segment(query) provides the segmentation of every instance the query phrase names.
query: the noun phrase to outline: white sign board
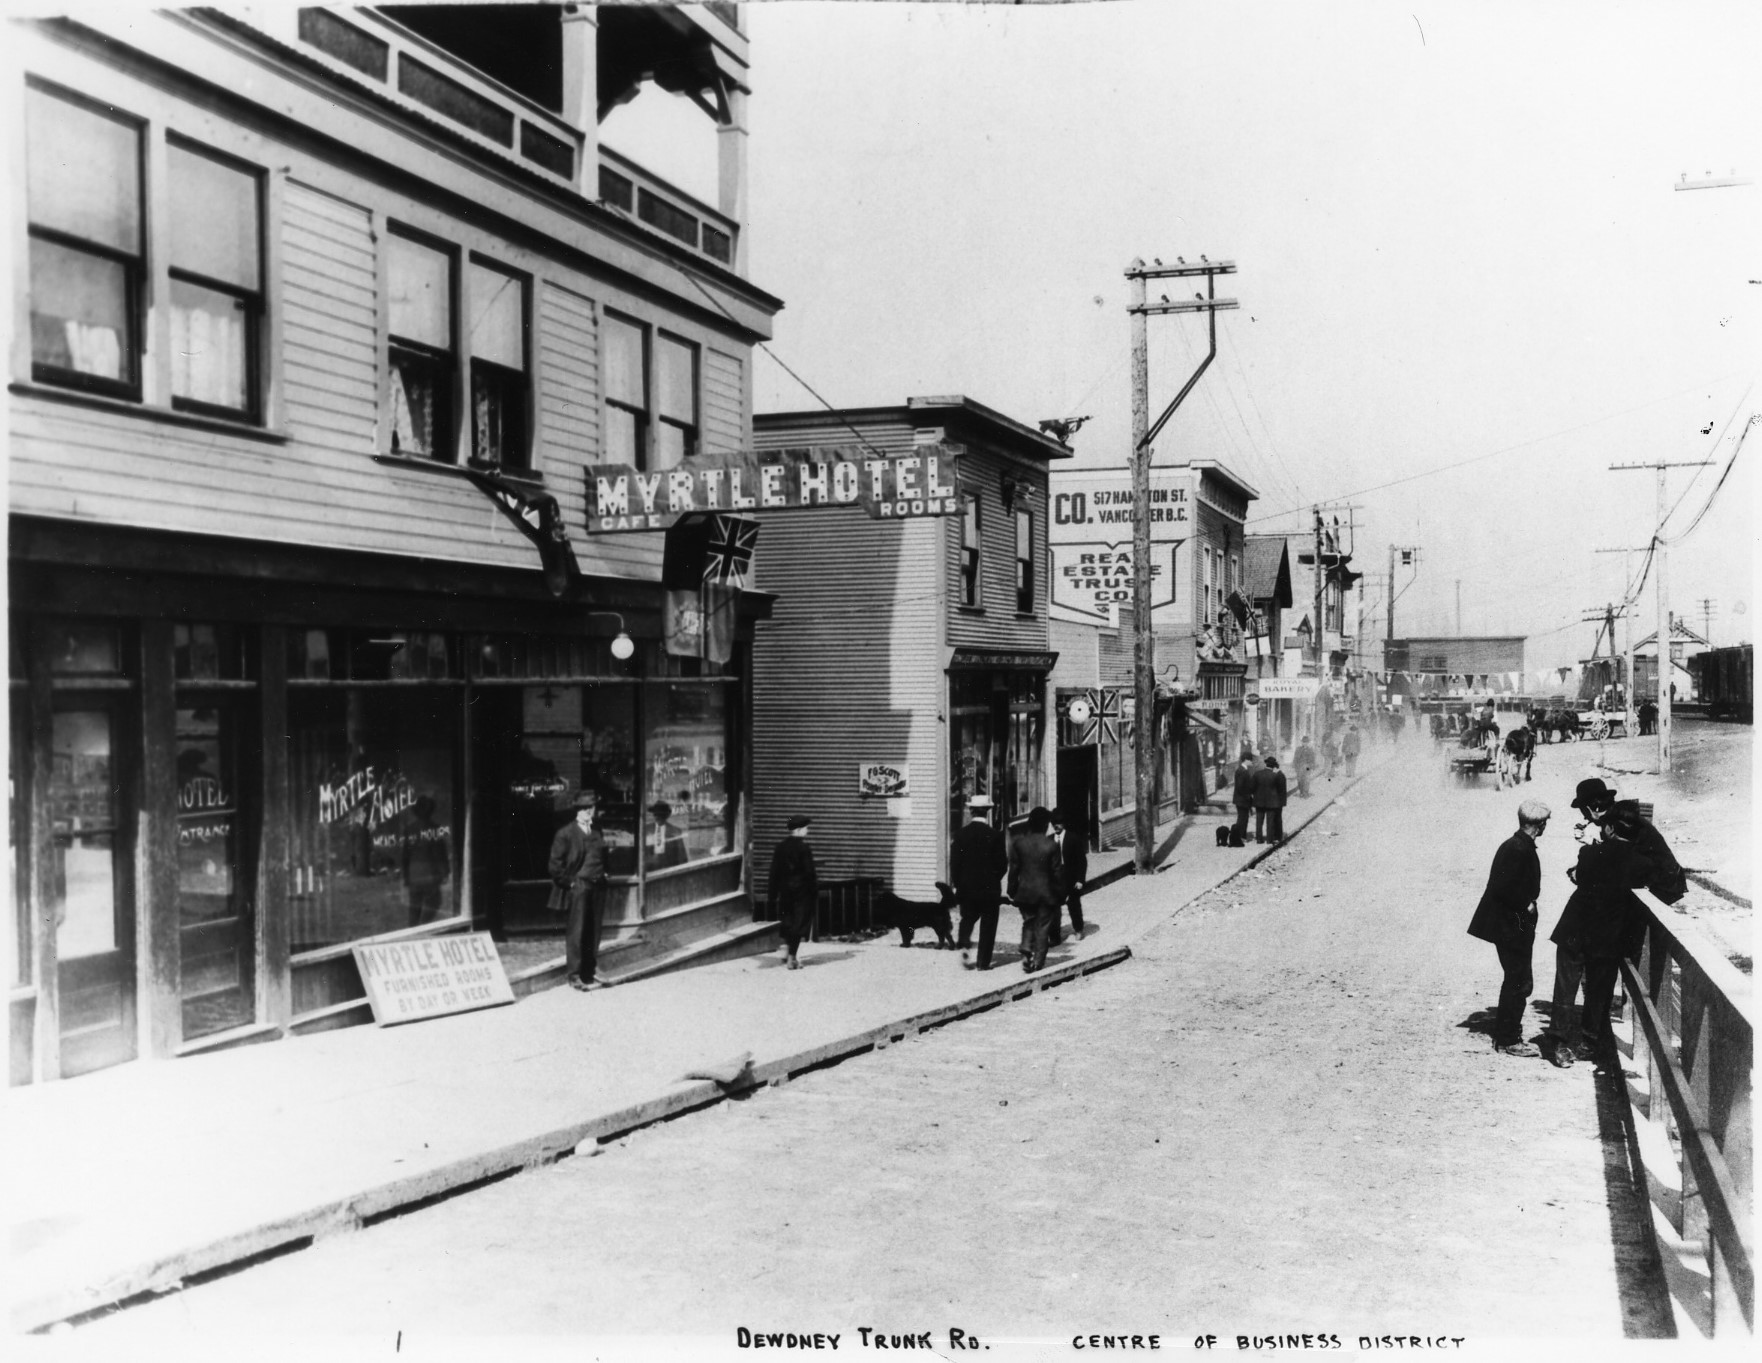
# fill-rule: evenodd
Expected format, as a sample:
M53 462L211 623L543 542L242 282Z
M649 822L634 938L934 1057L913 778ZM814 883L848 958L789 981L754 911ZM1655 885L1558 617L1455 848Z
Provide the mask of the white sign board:
M905 799L910 797L909 774L909 763L870 762L859 765L859 792L862 797L873 798Z
M1260 678L1253 684L1262 700L1283 699L1313 700L1319 689L1319 679L1312 677L1298 677L1278 678Z
M511 1003L515 1001L493 939L485 932L355 946L352 952L367 990L376 1024L388 1025Z
M1054 470L1050 475L1049 543L1053 562L1049 618L1093 625L1117 625L1120 605L1131 606L1134 587L1132 552L1133 497L1129 470ZM1186 552L1183 547L1194 531L1194 475L1184 470L1151 471L1151 617L1155 625L1179 626L1192 624L1191 592L1179 588Z

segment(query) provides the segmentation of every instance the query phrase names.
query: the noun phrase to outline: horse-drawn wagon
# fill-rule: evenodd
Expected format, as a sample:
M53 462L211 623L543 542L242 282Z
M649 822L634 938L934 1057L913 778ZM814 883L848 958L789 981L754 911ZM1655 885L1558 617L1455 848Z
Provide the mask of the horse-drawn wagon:
M1448 750L1446 775L1451 784L1464 785L1478 785L1480 776L1495 770L1499 739L1497 726L1471 725L1464 729L1457 743Z

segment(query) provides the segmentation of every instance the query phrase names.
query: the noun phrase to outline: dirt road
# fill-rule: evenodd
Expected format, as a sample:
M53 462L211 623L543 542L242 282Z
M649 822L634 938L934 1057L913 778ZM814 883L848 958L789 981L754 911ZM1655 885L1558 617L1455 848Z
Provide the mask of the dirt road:
M738 1330L840 1333L851 1348L860 1328L927 1333L943 1353L952 1327L989 1341L1155 1332L1189 1350L1194 1335L1335 1333L1353 1349L1358 1335L1607 1338L1669 1330L1623 1175L1607 1079L1494 1054L1481 1028L1499 982L1493 950L1463 933L1495 847L1512 826L1518 794L1446 788L1429 744L1413 743L1285 851L1194 904L1139 943L1130 964L670 1125L259 1267L92 1323L79 1333L119 1348L237 1330L257 1337L337 1331L414 1343L450 1335L702 1335L734 1349ZM1543 750L1532 786L1559 814L1544 842L1543 940L1565 897L1574 768ZM1538 980L1550 977L1552 952L1536 951ZM1110 897L1100 894L1090 914L1105 923Z

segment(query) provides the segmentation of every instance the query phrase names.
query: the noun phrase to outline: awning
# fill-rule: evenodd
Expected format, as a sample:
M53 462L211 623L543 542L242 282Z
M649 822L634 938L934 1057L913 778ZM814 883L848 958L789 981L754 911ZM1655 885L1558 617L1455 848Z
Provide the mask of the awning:
M1226 726L1200 711L1189 709L1187 713L1187 719L1210 728L1219 733L1227 733Z

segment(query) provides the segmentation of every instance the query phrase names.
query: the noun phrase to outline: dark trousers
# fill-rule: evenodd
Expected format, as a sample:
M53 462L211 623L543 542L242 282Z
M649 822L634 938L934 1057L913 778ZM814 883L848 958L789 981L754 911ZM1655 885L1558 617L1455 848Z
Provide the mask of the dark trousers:
M1619 973L1620 959L1615 957L1587 956L1584 960L1584 1006L1583 1019L1584 1039L1594 1046L1603 1044L1611 1038L1610 1009L1615 986Z
M566 974L589 982L593 980L597 962L597 952L603 925L605 893L603 884L578 885L570 890L566 942Z
M1352 754L1348 754L1344 757L1345 767L1345 774L1347 778L1351 778L1355 775L1355 771L1357 759L1357 753Z
M1255 810L1256 822L1256 843L1270 841L1275 843L1283 841L1284 836L1282 822L1283 808L1256 808Z
M1054 909L1051 919L1049 940L1051 946L1059 946L1063 940L1063 911L1066 906L1069 910L1072 936L1076 940L1081 940L1083 933L1083 917L1081 891L1073 890L1068 893L1064 904Z
M972 900L970 896L963 896L960 908L957 945L961 950L971 946L973 928L976 923L979 931L977 962L979 969L988 969L991 964L1000 909L1000 899L995 898L983 901Z
M1502 1046L1521 1042L1524 1009L1533 986L1533 978L1531 966L1534 940L1533 935L1526 936L1495 944L1503 976L1493 1029L1493 1044Z
M1556 944L1556 966L1549 1031L1568 1047L1577 1045L1581 1034L1580 1017L1574 1006L1580 983L1584 975L1585 963L1582 954L1569 946Z
M1053 929L1060 907L1057 902L1018 904L1023 920L1021 949L1025 967L1036 971L1043 965L1049 946Z
M1245 804L1235 804L1236 820L1233 829L1236 839L1242 841L1246 840L1249 818L1253 806Z

